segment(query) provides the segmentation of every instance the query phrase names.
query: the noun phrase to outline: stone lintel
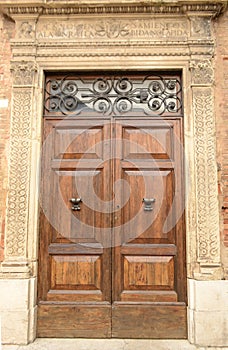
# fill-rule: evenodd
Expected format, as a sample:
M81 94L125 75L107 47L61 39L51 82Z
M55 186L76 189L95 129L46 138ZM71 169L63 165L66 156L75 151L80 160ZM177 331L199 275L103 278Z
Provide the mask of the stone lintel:
M112 14L99 17L97 13L93 16L83 15L76 17L72 14L69 16L48 16L41 15L38 20L24 16L20 14L15 17L16 23L16 37L11 42L14 60L19 60L28 57L28 59L35 59L42 56L52 57L57 56L67 57L86 56L106 56L112 53L116 56L120 56L124 55L131 56L178 56L195 58L205 56L205 58L211 58L214 53L214 41L211 32L211 20L206 17L196 17L190 20L185 16L180 13L173 15L165 13L161 16L151 15L146 14L142 17L132 13L130 18L127 14L117 17ZM94 46L93 52L88 55L88 47ZM151 50L146 50L149 46ZM125 50L127 45L128 51Z

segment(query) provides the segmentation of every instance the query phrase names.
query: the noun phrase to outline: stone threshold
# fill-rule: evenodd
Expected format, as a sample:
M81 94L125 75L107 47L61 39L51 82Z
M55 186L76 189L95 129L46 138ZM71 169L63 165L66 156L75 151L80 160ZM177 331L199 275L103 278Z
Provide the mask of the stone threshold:
M2 345L2 349L0 346L0 350L196 350L228 350L228 347L215 347L211 346L207 347L198 347L189 343L187 340L148 340L126 339L67 339L57 338L59 339L51 338L53 339L45 338L38 338L32 343L28 345Z
M59 338L57 339L39 338L32 343L28 345L4 345L0 346L0 350L197 350L195 349L202 350L228 350L228 347L215 347L211 346L207 347L198 347L189 343L187 340L175 340L171 339L163 340L154 340L122 339L63 339Z
M68 350L193 350L198 349L193 345L192 345L186 340L148 340L126 339L60 339L38 338L32 343L28 345L3 345L1 350Z
M187 340L148 340L126 339L61 339L37 338L35 342L28 345L3 345L2 350L194 350L197 348L195 346L190 344Z

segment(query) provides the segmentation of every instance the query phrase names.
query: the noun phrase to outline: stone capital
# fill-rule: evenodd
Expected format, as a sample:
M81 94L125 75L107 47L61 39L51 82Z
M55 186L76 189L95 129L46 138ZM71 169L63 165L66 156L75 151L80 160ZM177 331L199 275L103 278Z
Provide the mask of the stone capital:
M213 69L211 60L207 59L204 59L200 60L192 60L189 67L191 71L192 75L192 86L196 85L210 85L213 83L214 79L214 71Z
M13 75L13 85L16 86L24 86L33 85L35 72L37 71L37 66L35 62L33 61L18 61L20 62L13 61L11 64L11 71Z

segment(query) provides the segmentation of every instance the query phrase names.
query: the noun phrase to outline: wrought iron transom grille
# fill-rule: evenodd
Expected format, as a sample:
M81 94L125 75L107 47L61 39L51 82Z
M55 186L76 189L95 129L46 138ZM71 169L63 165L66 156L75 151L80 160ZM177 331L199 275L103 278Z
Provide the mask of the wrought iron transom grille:
M181 115L182 111L182 89L180 75L174 74L141 74L117 74L96 76L87 74L74 76L70 75L64 76L50 76L46 77L45 90L44 115L62 116L95 115L136 115L140 113L150 116Z

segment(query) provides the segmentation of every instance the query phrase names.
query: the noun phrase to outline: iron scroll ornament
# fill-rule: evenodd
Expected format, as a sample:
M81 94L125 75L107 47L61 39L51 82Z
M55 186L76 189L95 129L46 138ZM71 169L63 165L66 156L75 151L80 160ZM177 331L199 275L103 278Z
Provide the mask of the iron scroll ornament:
M142 112L146 115L162 115L167 114L171 115L180 113L182 108L181 95L182 88L180 80L175 76L148 75L142 79L135 78L131 79L128 77L100 77L93 79L79 77L73 78L69 75L62 78L48 78L46 82L45 93L44 114L74 116L85 114L119 115Z

